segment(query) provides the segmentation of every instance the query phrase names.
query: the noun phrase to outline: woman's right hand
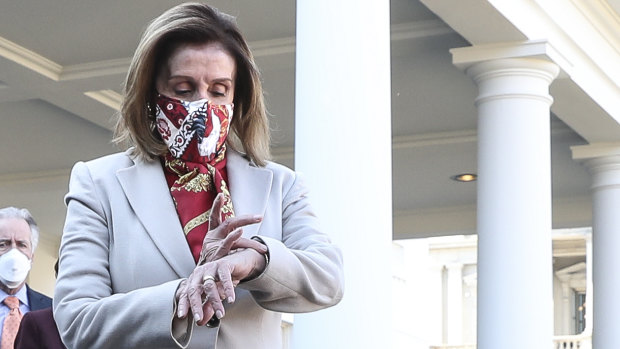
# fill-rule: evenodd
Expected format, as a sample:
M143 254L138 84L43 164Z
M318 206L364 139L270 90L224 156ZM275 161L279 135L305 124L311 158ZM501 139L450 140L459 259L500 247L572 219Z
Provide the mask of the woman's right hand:
M260 215L233 217L222 222L221 215L225 200L230 200L219 192L214 201L209 218L209 228L204 240L198 264L199 265L222 258L234 250L242 248L251 248L262 254L267 252L266 247L261 243L257 241L241 237L243 232L241 227L246 225L258 223L263 219Z

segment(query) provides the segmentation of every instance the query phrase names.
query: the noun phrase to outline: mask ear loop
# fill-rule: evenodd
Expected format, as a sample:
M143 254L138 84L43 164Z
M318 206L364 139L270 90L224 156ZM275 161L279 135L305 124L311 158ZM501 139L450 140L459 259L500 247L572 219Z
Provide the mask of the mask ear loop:
M157 122L155 121L157 118L157 108L159 108L160 107L156 104L153 106L153 105L152 101L146 102L146 113L149 123L149 130L154 133L157 129ZM159 91L155 90L155 99L159 98L164 97ZM159 135L158 131L157 134Z
M151 132L155 131L156 127L156 121L155 123L156 117L156 107L154 108L152 104L148 101L146 104L146 110L149 127L149 128Z
M157 104L153 105L152 101L148 101L146 105L147 116L149 124L149 130L152 132L156 132L158 137L159 135L158 131L157 133L156 131L157 125L156 121L157 111L159 107ZM156 90L155 91L155 99L160 99L158 98L166 97L160 93Z

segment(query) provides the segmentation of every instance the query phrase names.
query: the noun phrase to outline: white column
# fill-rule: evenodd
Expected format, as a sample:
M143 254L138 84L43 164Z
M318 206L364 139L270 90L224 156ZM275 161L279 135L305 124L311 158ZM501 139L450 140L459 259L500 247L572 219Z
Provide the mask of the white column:
M451 345L463 345L463 281L462 274L463 264L457 263L447 264L447 309L448 313L447 320L447 343Z
M573 147L573 159L582 160L592 176L592 200L593 204L592 261L593 309L586 309L587 313L591 311L593 316L591 328L586 321L586 326L592 329L592 348L612 348L620 344L620 331L618 331L618 314L620 314L620 278L617 273L620 268L620 214L618 214L620 206L620 144L595 144L587 146Z
M343 301L335 307L313 313L296 315L292 335L292 348L390 348L391 327L391 250L392 232L390 35L390 0L373 0L362 4L354 0L313 0L297 2L296 63L295 168L305 174L311 190L310 197L325 228L344 253L345 292Z
M572 326L570 325L574 324L575 319L572 315L571 304L570 299L571 293L571 289L568 284L569 280L562 280L561 286L562 290L562 302L561 306L563 323L562 324L562 330L561 334L564 335L568 334L573 333Z
M593 250L592 243L592 239L591 235L586 238L586 294L585 305L586 303L585 312L585 328L583 332L592 335L593 311L593 278L592 273L593 271L592 266L593 260L592 256Z
M546 60L523 57L519 58L500 58L469 63L466 72L478 84L479 92L476 102L478 109L478 194L477 201L478 254L477 349L495 349L548 348L552 347L553 319L551 213L550 107L552 99L548 92L550 84L560 71L556 65ZM458 64L463 64L474 48L452 50ZM478 59L488 51L477 52ZM519 52L517 48L508 52Z
M437 346L445 344L446 340L444 334L444 329L448 327L445 324L444 297L444 266L441 264L433 264L428 267L429 273L429 277L426 285L419 285L426 289L426 299L417 301L420 305L416 308L423 310L424 318L426 323L422 330L416 332L429 334L425 337L429 346Z

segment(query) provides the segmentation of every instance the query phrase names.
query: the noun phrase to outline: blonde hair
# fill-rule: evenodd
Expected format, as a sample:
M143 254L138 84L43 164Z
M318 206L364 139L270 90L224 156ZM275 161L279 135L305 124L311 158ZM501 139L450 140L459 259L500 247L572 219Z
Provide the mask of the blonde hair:
M135 155L150 160L166 153L167 149L154 126L154 110L156 94L155 82L157 74L167 62L174 49L180 45L216 42L222 45L235 60L237 70L236 74L234 103L235 107L227 143L229 147L243 153L257 165L263 166L270 157L269 145L270 141L269 127L264 102L260 75L252 54L233 17L205 4L195 3L185 3L169 9L150 23L143 34L131 62L124 86L123 98L115 129L114 142L118 144L133 146Z

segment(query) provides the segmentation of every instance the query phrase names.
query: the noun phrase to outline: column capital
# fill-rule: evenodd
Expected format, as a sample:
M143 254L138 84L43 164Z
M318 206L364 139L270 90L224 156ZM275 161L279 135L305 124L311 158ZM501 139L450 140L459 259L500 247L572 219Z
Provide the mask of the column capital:
M450 51L453 57L453 64L461 70L466 71L472 66L482 62L496 60L526 58L543 61L554 62L561 66L566 60L547 40L533 40L531 41L496 43L479 45L452 49Z
M548 60L535 57L521 57L519 58L505 58L481 61L469 66L465 71L478 84L482 81L490 78L514 75L514 76L525 75L541 78L549 84L556 78L559 72L559 67L554 63Z
M573 159L579 161L586 161L590 159L599 158L603 158L616 156L620 156L620 142L601 142L597 143L593 143L586 145L572 146L571 148Z
M598 189L608 187L620 187L620 143L595 143L590 145L576 146L571 147L573 159L581 162L588 170L592 176L592 189Z
M553 59L554 54L549 54L556 51L545 41L528 41L530 42L508 43L474 46L450 50L453 56L453 63L473 79L479 89L479 94L476 100L476 105L498 99L535 99L551 106L553 99L549 94L549 85L558 76L560 69Z

